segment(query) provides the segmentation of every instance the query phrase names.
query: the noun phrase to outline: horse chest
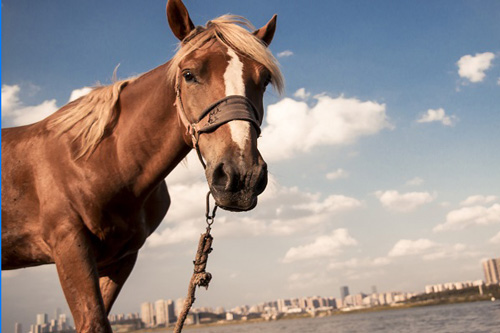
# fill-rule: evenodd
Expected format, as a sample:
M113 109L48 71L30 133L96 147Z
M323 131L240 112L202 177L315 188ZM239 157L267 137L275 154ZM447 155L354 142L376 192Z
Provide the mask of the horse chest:
M98 257L104 259L116 259L137 252L144 244L147 238L157 227L160 223L164 215L159 214L150 208L144 207L138 210L118 210L106 213L100 224L101 227L95 230L94 233L100 240L99 253Z
M124 252L126 254L138 251L139 249L144 243L149 234L149 228L146 221L139 216L129 217L116 214L111 215L107 214L106 219L100 223L100 227L96 228L93 233L99 240L100 254L104 256L114 256L118 253Z

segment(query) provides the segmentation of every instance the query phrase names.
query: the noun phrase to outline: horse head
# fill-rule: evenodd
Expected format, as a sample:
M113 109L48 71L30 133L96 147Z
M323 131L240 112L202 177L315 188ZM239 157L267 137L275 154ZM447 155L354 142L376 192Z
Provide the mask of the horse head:
M266 87L271 82L279 92L283 86L283 80L276 60L267 48L273 37L276 26L276 15L266 25L252 33L243 27L252 27L244 18L233 16L223 16L207 23L207 27L195 27L190 18L187 9L180 0L169 0L167 4L167 17L171 30L181 42L177 55L173 58L169 69L170 75L175 82L177 98L176 103L181 125L185 127L185 142L197 150L202 164L206 165L205 171L210 190L218 206L226 210L245 211L253 209L257 203L257 196L263 192L267 184L267 166L256 146L264 113L263 106L263 97Z

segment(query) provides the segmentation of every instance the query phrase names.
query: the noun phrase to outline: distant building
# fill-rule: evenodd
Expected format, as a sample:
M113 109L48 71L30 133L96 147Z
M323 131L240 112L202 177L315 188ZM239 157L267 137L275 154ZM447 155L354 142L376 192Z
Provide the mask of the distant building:
M350 295L349 291L348 286L344 286L340 287L340 299L344 300L348 295Z
M277 302L278 311L284 313L282 312L287 312L288 309L292 306L292 302L288 299L278 299Z
M58 330L61 331L65 331L70 329L70 324L67 315L63 313L61 313L60 315L59 313L58 322L57 320Z
M183 298L178 298L175 302L174 311L176 316L178 317L184 306L184 303L185 299Z
M59 317L62 313L60 308L56 308L54 312L54 319L58 319Z
M23 333L22 329L22 325L21 323L17 323L16 321L15 326L15 331L13 332L18 333Z
M337 300L335 298L331 297L326 299L326 306L333 308L333 309L338 308Z
M476 287L485 283L481 280L476 280L478 281L469 281L453 282L443 283L445 284L427 285L425 287L425 291L427 294L432 293L437 293L446 291L459 290L467 288Z
M495 258L497 259L490 259L483 262L483 267L485 278L486 284L496 284L500 283L500 258Z
M344 307L355 307L362 306L363 304L363 298L364 298L368 295L366 295L362 293L358 293L360 294L353 295L349 295L345 297L344 302Z
M176 322L175 309L175 305L173 301L174 300L167 300L166 303L166 321L167 327L169 323L174 323Z
M156 326L166 326L167 322L166 321L166 307L165 300L156 300L155 304L156 322Z
M344 301L341 299L336 299L335 304L336 302L336 307L339 308L339 309L344 307Z
M37 314L37 318L36 325L42 325L47 324L48 320L48 315L45 313L41 313L43 314Z
M382 293L378 295L378 301L379 305L386 305L388 304L387 300L386 295L385 293Z
M141 319L145 326L146 327L154 327L155 325L154 311L153 304L149 302L145 302L141 304Z
M362 301L363 306L371 307L380 305L379 299L378 295L374 293L363 298Z
M226 312L224 308L224 307L223 307L220 306L216 308L215 311L216 314L224 314ZM258 312L261 312L259 308L259 306L256 306Z

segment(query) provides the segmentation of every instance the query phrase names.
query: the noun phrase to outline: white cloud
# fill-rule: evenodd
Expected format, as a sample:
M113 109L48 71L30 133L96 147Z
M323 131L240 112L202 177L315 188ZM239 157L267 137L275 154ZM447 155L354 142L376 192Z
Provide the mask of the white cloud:
M336 170L328 173L326 174L326 178L329 180L335 180L343 178L347 178L349 175L350 174L346 171L340 168Z
M147 245L150 247L155 247L180 243L187 241L191 241L195 240L198 235L204 232L204 226L201 224L198 226L195 225L195 221L191 220L186 220L183 225L171 228L167 228L162 231L158 233L156 232L150 235L147 240ZM202 221L202 217L198 220Z
M18 85L2 85L1 94L2 92L2 121L9 126L18 126L30 124L42 120L57 110L56 100L54 99L45 101L38 105L31 106L27 106L22 103L19 98L19 94L21 90Z
M250 212L242 213L232 213L219 210L217 214L215 228L218 237L253 237L261 235L286 236L306 231L329 222L338 214L354 210L362 206L361 202L357 199L341 195L330 195L325 198L320 194L303 191L296 187L288 187L280 185L271 175L267 189L259 198L258 206ZM205 194L208 189L203 171L194 153L190 154L186 163L177 167L167 178L167 182L172 202L171 206L162 225L147 241L147 246L154 247L196 240L200 233L204 230Z
M389 252L389 257L395 257L421 254L431 249L436 247L437 245L436 243L428 239L418 239L416 240L400 239Z
M467 257L477 257L480 253L472 249L461 243L449 245L445 244L439 244L434 250L429 253L425 254L422 258L429 261L443 259L457 259L462 260Z
M480 205L487 204L494 202L498 200L498 197L493 195L483 196L485 195L473 195L468 197L464 200L459 204L463 206Z
M411 186L420 186L424 181L423 179L419 177L414 177L416 178L411 179L406 182L406 185Z
M83 96L88 94L93 89L90 87L84 87L82 88L73 90L68 101L69 102L73 101Z
M435 110L434 109L430 109L418 119L417 120L418 123L422 123L439 122L445 126L453 126L456 122L458 119L456 116L452 115L450 116L446 115L444 108L440 108Z
M49 116L59 108L55 99L47 100L37 105L33 105L29 106L24 104L20 99L21 87L18 85L7 85L3 84L1 92L2 96L2 122L8 126L19 126L26 125L40 121ZM83 88L72 90L69 102L88 93L92 89L88 87L83 87ZM39 87L33 86L29 89L39 90Z
M21 103L20 102L18 96L18 95L20 91L20 87L17 85L10 86L8 85L2 85L1 92L1 96L2 114L9 111Z
M421 256L422 260L430 261L442 259L458 259L463 260L464 257L476 257L481 254L461 243L453 244L442 244L434 242L428 239L420 238L422 239L413 240L403 239L397 242L387 255L393 258L397 257L412 256Z
M357 241L349 235L347 229L340 228L333 231L330 234L317 237L315 241L309 244L293 247L288 250L283 260L283 262L287 263L299 260L304 260L325 257L329 257L337 255L344 247L356 245Z
M472 225L485 225L497 223L500 223L500 204L494 204L490 207L480 206L481 205L463 207L459 209L451 211L447 214L445 223L437 225L432 231L437 232L448 230L460 230Z
M488 52L483 53L477 53L475 56L469 55L462 56L457 63L458 68L458 73L460 77L465 78L474 83L483 81L485 77L485 71L491 67L492 61L495 57L494 53Z
M293 96L296 98L300 99L305 100L310 97L310 93L305 90L305 88L299 88L294 94Z
M375 134L386 128L391 128L385 110L385 105L370 101L363 102L357 99L340 97L334 98L324 95L314 97L318 103L311 107L306 103L288 98L283 99L277 103L269 106L267 112L267 125L263 130L259 145L261 152L266 160L273 161L288 159L299 153L307 152L316 146L339 145L351 144L361 137Z
M349 197L342 195L330 195L323 201L314 201L306 203L292 206L295 208L307 210L313 213L318 214L326 212L330 213L334 213L346 210L351 210L357 208L361 206L361 202L354 198Z
M292 51L288 50L284 50L284 51L278 53L277 56L278 58L289 57L293 55L294 53Z
M294 273L289 276L287 280L288 284L288 289L294 292L302 289L306 290L310 290L311 286L316 286L314 287L323 286L331 286L334 282L334 277L330 274L323 270L318 272L310 272Z
M401 194L395 190L388 190L386 191L379 191L375 192L375 194L383 206L388 209L392 211L401 212L410 212L416 210L420 206L433 201L436 196L427 192L412 192Z
M337 270L354 269L358 268L365 269L368 267L376 267L385 266L391 263L391 259L387 257L378 257L373 259L371 258L352 258L346 261L340 262L331 262L327 267L328 270Z
M500 232L499 232L488 241L491 243L496 244L500 244Z

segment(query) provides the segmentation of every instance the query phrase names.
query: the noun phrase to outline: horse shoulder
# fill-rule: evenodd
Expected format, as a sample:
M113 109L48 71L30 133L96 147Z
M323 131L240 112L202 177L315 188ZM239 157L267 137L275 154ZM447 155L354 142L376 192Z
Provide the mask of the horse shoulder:
M43 150L44 132L37 123L32 125L2 129L2 262L4 267L27 266L43 264L51 261L50 252L42 238L43 227L40 221L40 210L41 200L37 183L39 167L43 164Z

